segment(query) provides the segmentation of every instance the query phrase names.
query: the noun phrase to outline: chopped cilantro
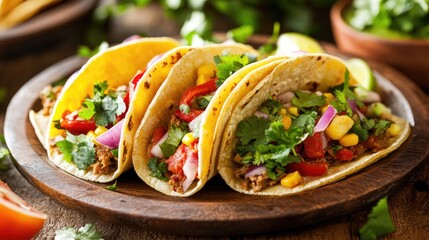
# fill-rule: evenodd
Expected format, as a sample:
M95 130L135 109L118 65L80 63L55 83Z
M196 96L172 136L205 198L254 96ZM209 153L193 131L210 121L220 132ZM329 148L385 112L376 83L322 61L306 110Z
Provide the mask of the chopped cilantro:
M95 155L95 151L94 144L90 138L82 134L77 136L72 135L71 133L67 132L67 137L63 140L56 143L59 151L64 154L64 159L68 162L72 162L77 165L79 170L84 170L94 163Z
M395 231L395 227L390 216L389 211L387 197L384 197L378 201L377 205L373 207L371 213L369 214L367 223L359 230L360 238L363 240L374 240L378 238L386 235Z
M240 55L236 54L231 54L225 53L220 56L215 56L214 59L216 65L217 71L217 78L216 83L217 87L219 87L223 84L225 80L231 76L231 75L245 66L255 61L256 59L255 57L250 55L244 54Z
M256 145L262 144L266 143L265 138L265 131L270 125L270 121L268 120L269 119L259 118L255 116L252 116L242 121L238 124L237 135L242 145L246 145L250 143L251 142Z
M363 128L360 124L356 123L352 126L352 127L351 131L357 135L358 135L359 139L362 141L366 141L368 138L368 133L367 129Z
M5 171L9 169L9 165L6 161L6 157L10 155L10 153L8 149L3 147L0 147L0 169L1 171Z
M300 90L298 90L294 92L295 96L292 100L292 104L299 109L304 112L307 111L307 107L312 109L315 107L319 107L325 105L326 101L325 98L327 98L323 95L320 95L320 96L314 93L310 93L304 92Z
M198 106L200 109L204 109L208 106L210 102L213 97L213 95L212 94L208 94L210 95L199 96L196 98L196 102Z
M374 127L375 129L375 134L377 137L380 133L385 131L390 127L391 123L390 121L386 120L381 120L377 122Z
M148 163L148 167L151 172L150 175L151 176L155 177L163 181L168 181L168 179L165 175L167 171L167 166L166 162L162 162L158 163L158 159L156 158L151 158Z
M356 102L357 106L363 106L363 103L357 98L355 94L349 87L349 79L350 81L348 69L346 69L344 78L343 87L341 91L339 88L335 89L334 93L336 97L337 98L332 101L331 100L331 105L339 112L346 112L348 116L352 117L353 116L353 112L349 105L349 100L353 100Z
M96 231L95 225L91 224L87 224L83 227L78 228L80 229L76 229L72 227L66 227L55 232L55 240L69 239L84 240L101 240L103 239L100 233Z
M162 143L160 145L161 150L165 157L169 157L174 154L174 153L181 142L182 138L185 136L188 131L186 128L180 125L179 126L173 125L172 125L169 130L167 139Z
M113 124L116 119L116 116L122 114L126 109L124 104L122 98L117 96L114 92L111 91L107 93L106 92L108 88L107 80L102 82L97 82L94 86L94 94L93 98L86 98L83 103L83 109L79 111L79 117L88 120L93 118L97 126L106 126L110 124Z
M119 154L118 156L119 152L119 149L118 148L116 149L112 149L111 151L113 155L117 158L118 158Z
M110 185L105 188L112 191L116 191L117 189L117 181L116 181L111 185Z
M260 111L269 115L269 116L274 118L278 116L281 109L282 109L282 105L279 101L271 99L268 99L263 103L259 109L259 111Z

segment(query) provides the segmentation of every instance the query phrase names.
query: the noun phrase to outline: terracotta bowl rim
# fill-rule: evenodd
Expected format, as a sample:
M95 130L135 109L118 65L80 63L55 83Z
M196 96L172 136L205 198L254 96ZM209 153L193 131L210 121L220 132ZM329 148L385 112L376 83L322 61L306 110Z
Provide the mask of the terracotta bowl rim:
M367 41L380 42L381 44L400 45L411 45L429 47L429 39L404 39L386 38L371 34L359 31L356 30L346 23L343 18L343 12L346 8L351 2L351 0L340 0L335 3L332 7L330 13L331 23L333 30L336 29L342 32L345 32L348 36L352 35L357 38L363 41Z

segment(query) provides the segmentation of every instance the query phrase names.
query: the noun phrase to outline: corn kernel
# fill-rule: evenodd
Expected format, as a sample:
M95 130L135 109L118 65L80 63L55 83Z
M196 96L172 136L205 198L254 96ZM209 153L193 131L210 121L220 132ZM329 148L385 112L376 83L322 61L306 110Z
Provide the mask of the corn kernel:
M297 107L289 107L288 110L289 113L294 116L299 116L299 111Z
M283 116L282 119L282 123L284 127L285 130L288 130L290 127L292 123L292 121L291 117L286 115L287 116Z
M196 85L200 85L205 83L209 81L210 79L210 77L208 76L203 75L199 75L196 82Z
M342 138L339 139L340 146L341 145L345 147L348 147L353 146L359 143L359 139L358 135L354 133L344 135Z
M194 137L193 133L189 132L191 133L187 133L182 139L182 143L183 143L188 146L192 146L190 145L195 141L195 137Z
M296 186L301 183L302 179L302 178L298 171L295 171L295 172L287 174L284 178L281 179L281 185L288 188L292 188Z
M388 133L393 137L397 136L400 133L401 129L400 125L399 125L395 123L393 123L387 130Z
M99 126L95 129L94 134L96 136L98 136L102 134L108 130L107 128L102 126Z
M352 127L354 123L353 119L346 115L339 115L334 118L330 124L326 129L325 132L328 137L334 140L338 140L344 136Z
M238 154L236 154L233 160L238 163L240 164L244 164L242 162L242 159L240 155Z
M85 135L88 137L92 139L95 139L96 137L95 133L93 132L95 131L90 131Z
M331 93L324 93L323 95L325 96L325 100L327 105L331 103L330 102L334 99L334 95Z
M216 75L216 65L213 63L208 63L203 65L198 68L198 73L197 71L198 76L204 75L210 77L212 77Z
M286 109L282 108L279 113L280 115L285 116L287 113Z

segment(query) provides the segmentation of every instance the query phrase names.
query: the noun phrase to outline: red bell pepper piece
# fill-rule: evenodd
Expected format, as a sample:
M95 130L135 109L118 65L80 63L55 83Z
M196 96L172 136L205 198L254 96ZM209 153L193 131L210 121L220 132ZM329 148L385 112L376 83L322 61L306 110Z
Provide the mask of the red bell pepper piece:
M324 158L325 154L325 152L323 148L322 137L320 132L316 133L313 134L313 135L306 138L303 143L305 155L309 158L313 159L320 158Z
M188 106L190 108L192 102L195 98L195 97L207 94L216 91L217 87L215 82L217 78L214 78L203 84L195 86L187 90L182 97L179 104ZM179 109L175 111L175 113L178 117L187 122L190 122L203 112L203 110L194 109L190 109L189 113L184 113Z
M68 116L70 113L70 111L65 111L60 121L60 124L61 128L65 129L74 135L85 134L86 134L90 131L94 131L97 127L95 121L91 119L89 120L77 120L77 115L73 117Z
M141 79L146 70L145 68L145 70L136 74L130 82L128 91L126 93L123 99L124 102L126 106L126 109L121 115L117 116L116 121L117 122L118 122L124 118L129 108L131 98L130 100L131 91L132 92L134 92L135 88L136 88L137 84ZM132 87L132 90L131 89Z
M353 152L350 150L346 148L341 148L343 149L338 150L335 154L334 158L337 160L342 161L348 161L352 160L353 156Z
M320 176L326 173L328 168L328 166L326 162L311 162L313 163L305 162L298 162L300 163L292 162L294 163L289 163L286 167L287 172L293 172L297 171L303 176Z

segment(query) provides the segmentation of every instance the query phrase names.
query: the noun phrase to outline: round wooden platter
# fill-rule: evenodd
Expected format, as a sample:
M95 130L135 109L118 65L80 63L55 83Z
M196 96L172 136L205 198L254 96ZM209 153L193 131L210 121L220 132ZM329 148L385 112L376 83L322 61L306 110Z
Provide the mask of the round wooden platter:
M1 32L0 33L0 51L4 54L4 52L14 52L11 50L16 50L20 47L25 47L25 45L34 44L35 39L39 41L50 38L55 32L63 28L70 28L73 23L81 19L95 9L98 0L68 0L51 6L32 17L26 21L14 27Z
M268 197L244 195L233 191L218 176L208 182L201 191L188 198L182 198L166 196L150 188L131 170L121 176L117 182L118 189L115 193L104 188L111 184L98 184L82 180L64 172L48 161L46 152L38 140L29 121L28 110L38 108L38 95L44 86L71 74L83 64L84 60L77 57L72 57L50 67L36 76L19 90L10 103L5 120L5 135L7 143L14 158L14 164L25 178L44 193L65 206L92 215L109 222L131 224L148 230L174 234L197 235L228 235L249 234L282 230L312 223L352 212L384 196L408 181L415 171L427 158L429 151L428 109L425 105L427 100L425 95L408 79L394 70L383 65L374 63L380 85L385 93L387 102L393 109L394 113L406 118L414 125L410 138L396 151L367 168L338 182L293 196L281 197Z

